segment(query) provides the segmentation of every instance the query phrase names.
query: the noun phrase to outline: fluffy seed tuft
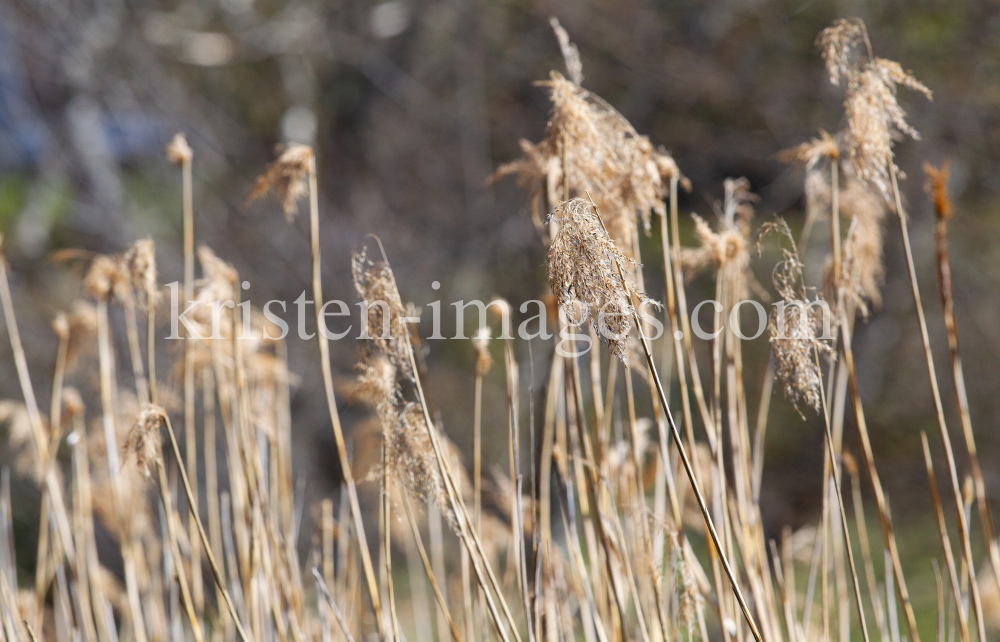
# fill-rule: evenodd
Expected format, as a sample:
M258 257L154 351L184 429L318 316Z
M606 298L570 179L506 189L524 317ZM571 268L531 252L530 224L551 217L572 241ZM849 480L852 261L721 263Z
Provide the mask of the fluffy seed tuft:
M247 200L252 201L262 197L271 192L275 193L281 202L284 213L289 222L293 221L297 214L297 201L308 192L307 179L314 156L312 147L294 143L284 148L277 160L257 179L250 192Z
M613 354L628 366L628 335L632 327L633 297L645 302L648 298L627 282L623 283L618 271L620 266L623 272L636 263L621 251L604 228L594 203L578 198L559 204L550 216L550 220L558 224L559 228L549 248L547 263L549 282L562 310L575 325L581 324L589 319Z
M151 477L151 469L162 461L161 456L161 442L159 429L165 422L167 417L166 412L162 407L151 404L145 404L142 408L127 436L122 448L123 454L123 464L134 460L137 467L147 478Z

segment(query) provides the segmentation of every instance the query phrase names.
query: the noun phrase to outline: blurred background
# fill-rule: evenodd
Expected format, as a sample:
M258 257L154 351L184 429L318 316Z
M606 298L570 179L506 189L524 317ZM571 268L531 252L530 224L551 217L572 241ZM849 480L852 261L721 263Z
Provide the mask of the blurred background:
M293 300L309 286L308 221L286 222L274 200L246 204L249 188L283 141L307 142L318 150L325 297L354 302L349 255L371 231L382 238L405 298L422 307L439 297L451 317L450 301L501 296L517 305L545 294L544 247L527 215L528 195L509 179L488 187L484 183L497 166L520 155L518 140L541 138L549 112L546 92L535 83L564 66L548 17L557 16L581 51L585 87L606 99L655 144L668 148L694 186L681 200L681 211L710 214L726 177L746 176L759 196L757 223L782 214L796 231L803 223L802 174L777 162L776 152L843 125L842 90L831 86L812 42L838 16L864 18L877 54L900 62L934 91L933 103L903 90L900 101L923 139L897 145L918 270L949 419L959 435L934 271L932 209L922 189L922 164L949 160L957 212L950 235L956 307L977 440L990 496L1000 497L1000 381L996 373L1000 347L1000 13L985 3L945 0L858 2L723 0L717 2L396 0L381 3L344 0L0 0L0 222L24 344L40 398L46 399L56 344L49 321L81 295L79 275L48 258L63 247L117 253L139 237L155 238L162 283L182 278L180 173L164 158L163 145L182 130L194 151L196 243L209 245L252 283L247 295L256 307L271 299ZM884 303L857 331L855 346L875 457L893 505L902 544L910 556L939 553L933 527L913 536L932 519L918 433L936 427L897 227L888 217ZM770 534L816 520L821 499L822 429L815 416L804 420L776 392L767 436L762 507ZM334 492L340 475L321 388L315 343L290 340L294 445L309 504ZM449 435L467 454L471 446L473 348L468 341L431 341L426 344L431 395ZM506 398L502 368L493 368L485 391L486 460L506 466ZM749 398L756 400L769 349L763 337L746 349ZM649 295L664 297L656 230L643 246ZM0 341L0 398L21 398L8 341ZM552 343L518 346L521 363L534 363L535 394L541 389ZM357 346L346 340L333 344L340 389L349 390ZM777 254L765 252L753 265L758 280L767 285ZM826 242L820 229L806 261L821 267ZM708 280L690 284L691 305L714 294ZM348 432L364 412L340 395ZM34 532L36 512L24 505L21 523ZM74 376L87 383L95 370L85 362ZM850 416L845 447L858 453ZM931 574L927 559L914 562L914 575ZM960 475L967 463L958 439Z

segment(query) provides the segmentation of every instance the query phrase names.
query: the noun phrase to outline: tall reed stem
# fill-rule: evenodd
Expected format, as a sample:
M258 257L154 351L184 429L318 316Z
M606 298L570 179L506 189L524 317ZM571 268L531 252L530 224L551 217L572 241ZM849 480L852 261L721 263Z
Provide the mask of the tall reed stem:
M894 160L891 154L888 160L892 188L896 212L899 223L910 283L919 325L928 375L933 397L940 435L949 469L951 485L955 500L959 529L965 561L974 577L975 567L972 555L967 518L963 506L962 494L950 437L944 415L944 411L926 324L915 268L908 230L907 218L902 206L898 185ZM977 582L971 581L972 601L981 638L986 636L982 604Z
M698 483L690 460L681 440L681 436L671 413L645 334L642 330L642 323L633 307L632 313L649 370L655 382L660 403L665 413L693 492L696 498L715 547L718 552L734 594L752 634L757 642L764 642L726 555ZM629 289L621 266L616 260L616 267L624 288ZM605 234L607 231L596 205L590 198Z
M382 610L378 587L370 555L355 483L341 425L334 392L328 340L322 329L325 323L323 315L322 272L319 233L319 210L315 155L310 155L308 169L312 266L312 283L317 326L316 334L319 345L323 382L327 405L345 483L347 487L350 507L369 595L380 633L384 633Z

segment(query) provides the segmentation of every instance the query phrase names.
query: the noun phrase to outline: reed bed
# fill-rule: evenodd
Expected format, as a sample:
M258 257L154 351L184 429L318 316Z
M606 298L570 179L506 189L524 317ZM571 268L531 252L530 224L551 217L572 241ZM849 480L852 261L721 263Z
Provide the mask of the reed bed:
M534 389L537 346L482 325L470 344L473 410L470 466L447 436L426 393L424 348L384 247L373 235L349 258L357 297L366 304L352 402L370 407L370 417L349 434L341 422L327 335L316 332L325 400L343 479L339 495L305 508L294 478L287 347L263 314L240 300L242 279L233 266L196 242L192 175L198 159L181 134L167 148L167 160L180 168L184 264L182 309L195 302L175 364L157 363L163 300L152 240L140 240L118 256L68 252L56 257L84 272L81 303L52 321L57 350L47 415L35 393L11 298L6 264L0 259L0 298L23 397L0 402L0 414L16 464L0 481L0 627L6 640L77 642L294 642L346 640L589 642L892 640L921 638L899 550L889 504L870 444L852 347L853 328L880 304L884 226L894 216L899 224L951 496L939 493L930 440L921 434L930 491L945 562L937 574L938 640L988 640L983 594L1000 595L1000 557L964 383L947 243L948 224L956 213L947 193L947 169L926 168L936 224L936 265L955 396L971 478L964 491L933 359L893 152L903 137L918 138L899 102L898 85L931 99L931 91L895 62L877 58L862 22L840 19L816 38L832 84L845 86L845 131L817 136L782 155L803 170L807 220L798 240L783 219L758 224L748 180L728 178L713 216L692 216L695 246L682 245L678 190L692 188L676 161L585 87L579 53L564 29L552 20L567 70L539 83L552 99L551 117L541 142L522 141L523 157L502 166L492 180L514 175L528 190L532 217L546 246L550 309L559 331L547 343L545 389ZM768 540L760 507L770 396L779 388L803 418L817 414L824 444L819 522ZM324 320L316 153L309 147L289 144L252 187L251 200L273 193L291 223L304 200L309 213L312 294L319 325ZM729 322L748 299L771 298L750 267L762 245L781 247L771 284L781 304L765 318L771 355L759 399L749 399L741 332ZM12 528L11 475L32 479L42 492L34 577L19 576ZM694 340L686 285L698 273L715 281L713 332L704 352ZM638 239L658 233L665 290L662 305L647 295ZM816 224L830 225L822 283L805 283L804 249ZM484 414L484 380L494 368L504 376L506 417ZM483 430L507 433L507 470L483 459ZM984 571L972 545L972 504L987 548ZM868 533L862 488L873 496L879 536ZM303 555L303 511L313 510L317 532ZM81 352L97 353L97 377L78 366ZM844 450L845 428L855 426L862 451ZM377 489L377 502L362 502L358 484ZM512 306L497 300L490 308L508 321ZM650 339L654 321L665 329L658 343ZM99 532L115 546L98 547Z

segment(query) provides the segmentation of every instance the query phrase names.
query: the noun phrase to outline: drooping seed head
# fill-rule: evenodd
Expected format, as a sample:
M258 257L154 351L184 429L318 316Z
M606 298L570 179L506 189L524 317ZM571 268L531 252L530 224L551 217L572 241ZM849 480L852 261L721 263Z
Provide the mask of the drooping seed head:
M123 464L133 460L138 470L149 479L153 467L161 462L161 446L160 429L166 421L166 412L162 407L152 404L145 404L142 408L130 430L122 447Z
M297 201L308 193L307 179L313 163L314 153L312 148L303 144L292 143L287 146L276 161L257 179L250 192L248 200L252 201L262 197L271 192L275 193L281 202L285 216L291 222L297 214Z

